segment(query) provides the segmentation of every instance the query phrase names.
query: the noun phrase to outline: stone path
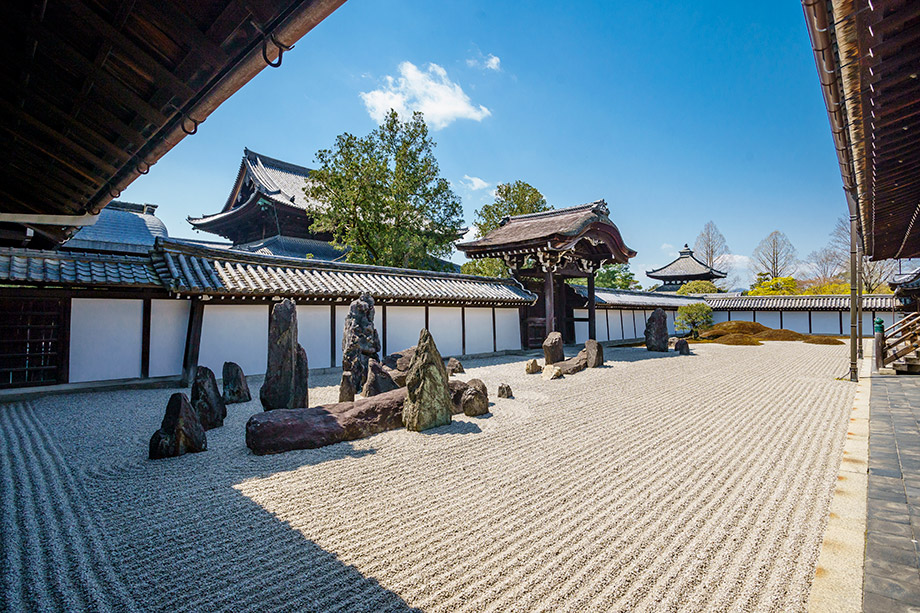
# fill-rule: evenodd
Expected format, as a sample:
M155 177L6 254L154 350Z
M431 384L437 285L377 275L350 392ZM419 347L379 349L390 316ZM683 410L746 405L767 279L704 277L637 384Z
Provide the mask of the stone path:
M875 376L872 380L870 430L867 523L867 543L865 565L863 610L868 613L877 613L901 611L920 612L920 492L920 383L920 377Z

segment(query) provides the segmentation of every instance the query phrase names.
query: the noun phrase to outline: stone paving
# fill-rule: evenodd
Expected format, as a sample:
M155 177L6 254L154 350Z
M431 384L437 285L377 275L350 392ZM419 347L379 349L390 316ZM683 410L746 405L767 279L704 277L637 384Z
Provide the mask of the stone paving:
M904 611L920 612L920 547L917 536L920 532L920 377L876 377L872 378L871 399L867 520L867 541L865 565L863 608L866 613Z

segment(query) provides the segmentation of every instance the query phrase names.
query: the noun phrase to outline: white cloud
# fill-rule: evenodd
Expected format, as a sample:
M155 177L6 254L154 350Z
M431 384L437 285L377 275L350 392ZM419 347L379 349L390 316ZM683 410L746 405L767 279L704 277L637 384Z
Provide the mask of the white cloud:
M666 251L673 250L674 246L668 243L663 243L660 248L661 250Z
M384 86L375 90L359 93L370 116L380 124L390 109L395 109L400 116L405 118L415 111L421 111L429 125L435 130L443 128L458 119L470 119L479 121L491 115L491 111L483 105L476 107L472 105L469 97L463 91L460 85L450 80L445 69L436 64L429 63L424 71L408 61L399 64L399 77L386 76Z
M478 58L471 58L466 60L467 65L474 68L480 68L484 70L491 70L499 72L501 71L501 61L499 57L491 54L484 56L480 52Z
M488 188L490 184L478 177L464 175L463 179L464 179L466 187L473 191L476 191Z

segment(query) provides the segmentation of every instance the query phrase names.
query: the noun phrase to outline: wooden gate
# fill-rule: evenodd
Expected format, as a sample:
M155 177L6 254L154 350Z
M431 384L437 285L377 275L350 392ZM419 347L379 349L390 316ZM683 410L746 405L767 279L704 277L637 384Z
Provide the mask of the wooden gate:
M51 299L0 297L0 388L48 385L67 382L68 365L69 299Z

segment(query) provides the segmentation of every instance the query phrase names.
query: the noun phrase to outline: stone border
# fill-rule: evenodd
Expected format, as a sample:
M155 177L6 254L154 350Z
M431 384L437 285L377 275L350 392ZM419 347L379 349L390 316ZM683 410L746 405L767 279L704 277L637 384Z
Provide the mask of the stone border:
M868 357L862 361L848 430L837 478L837 483L830 505L824 537L809 597L808 608L809 613L841 613L862 611L864 563L867 520L867 509L869 414L871 387L871 365L874 358Z

